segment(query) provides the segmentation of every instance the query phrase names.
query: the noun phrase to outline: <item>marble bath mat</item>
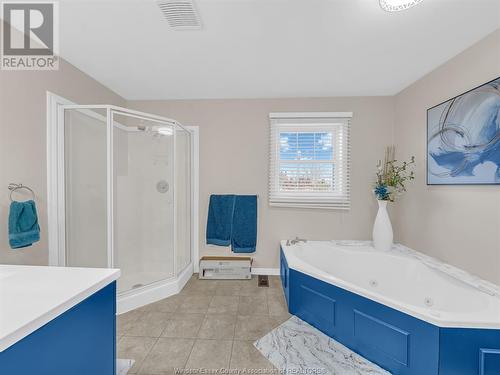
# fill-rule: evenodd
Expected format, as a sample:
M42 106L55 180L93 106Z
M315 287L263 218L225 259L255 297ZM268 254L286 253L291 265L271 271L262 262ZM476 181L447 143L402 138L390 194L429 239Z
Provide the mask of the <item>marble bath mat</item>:
M276 367L281 370L316 370L315 374L344 375L390 375L390 373L362 357L295 316L294 316L254 343L255 347Z
M133 365L135 361L131 359L117 359L116 364L116 375L126 375Z

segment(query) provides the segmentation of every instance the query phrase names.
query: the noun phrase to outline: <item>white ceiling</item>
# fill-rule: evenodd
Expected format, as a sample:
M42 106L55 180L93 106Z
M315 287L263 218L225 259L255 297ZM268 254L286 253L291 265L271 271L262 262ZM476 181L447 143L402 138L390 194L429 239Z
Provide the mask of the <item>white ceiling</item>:
M381 10L377 0L196 0L204 28L197 31L172 31L153 0L112 0L88 1L62 0L60 4L60 33L62 57L127 99L243 98L393 95L488 34L500 27L500 0L427 0L406 12L388 13Z

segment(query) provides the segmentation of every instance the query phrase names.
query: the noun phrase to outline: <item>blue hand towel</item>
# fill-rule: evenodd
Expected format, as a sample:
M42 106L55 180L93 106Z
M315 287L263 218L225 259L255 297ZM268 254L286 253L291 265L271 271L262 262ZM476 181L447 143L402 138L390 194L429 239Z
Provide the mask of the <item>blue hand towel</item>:
M8 227L9 233L9 243L12 250L29 246L40 240L40 228L38 222L37 212L35 203L32 199L24 202L12 202L10 206L9 221Z
M235 205L233 218L232 233L231 239L232 251L236 253L248 253L255 252L256 248L257 234L257 195L237 195L235 201Z
M232 225L235 202L235 195L211 195L210 198L206 236L206 243L220 246L229 246L231 242Z

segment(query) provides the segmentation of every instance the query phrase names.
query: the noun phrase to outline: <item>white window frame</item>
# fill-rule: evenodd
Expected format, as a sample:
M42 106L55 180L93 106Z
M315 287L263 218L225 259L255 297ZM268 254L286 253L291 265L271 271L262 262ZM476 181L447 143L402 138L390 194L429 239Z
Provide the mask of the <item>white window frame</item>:
M348 210L350 206L350 185L349 181L350 171L350 141L349 134L353 112L295 112L293 113L270 113L270 153L269 184L269 202L270 206L305 208L315 208ZM303 164L320 163L326 164L334 163L334 191L322 192L286 192L280 191L280 164L286 161L280 161L280 138L279 134L285 132L333 132L334 152L333 159L327 161L311 160L291 160L286 162L296 164L305 163Z

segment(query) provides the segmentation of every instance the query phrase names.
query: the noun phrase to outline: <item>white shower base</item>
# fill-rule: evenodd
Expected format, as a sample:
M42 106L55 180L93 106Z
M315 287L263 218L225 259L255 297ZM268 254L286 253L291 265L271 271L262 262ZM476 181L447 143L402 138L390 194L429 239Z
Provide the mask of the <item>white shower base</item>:
M191 262L177 277L173 277L159 281L143 286L134 288L118 294L117 299L117 314L121 314L179 293L193 274L193 265ZM146 281L145 276L150 277L154 276L154 272L150 272L145 275L136 273L128 277L126 275L124 279L120 278L118 281L121 285L120 289L125 289L125 286L133 286Z
M147 271L139 271L137 272L130 272L126 275L124 271L117 284L117 291L118 295L137 289L148 286L157 282L160 280L169 280L173 278L173 274L167 275L163 272Z

